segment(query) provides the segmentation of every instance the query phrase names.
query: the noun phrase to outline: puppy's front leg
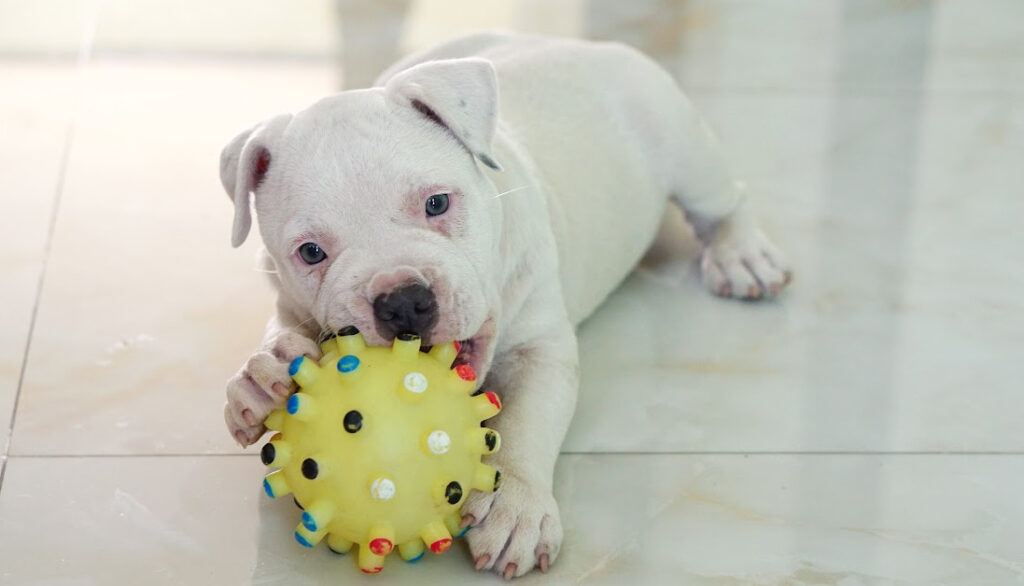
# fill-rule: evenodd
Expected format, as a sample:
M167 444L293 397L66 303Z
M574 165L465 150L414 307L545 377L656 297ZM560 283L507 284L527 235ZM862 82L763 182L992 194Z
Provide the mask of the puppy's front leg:
M578 357L575 333L567 318L561 318L548 332L501 352L487 379L488 387L497 391L504 406L493 426L502 434L502 448L487 462L501 471L502 485L496 493L473 493L463 508L463 524L471 525L468 541L478 569L493 570L507 578L524 575L538 565L545 572L558 555L562 534L558 508L552 492L554 466L575 407L578 388Z
M285 312L280 312L268 322L263 342L259 348L227 383L227 400L224 410L225 421L231 434L240 445L245 447L257 441L266 430L262 422L270 412L282 406L295 389L294 383L288 373L290 362L301 354L318 360L321 353L318 345L310 338L311 332L303 328Z

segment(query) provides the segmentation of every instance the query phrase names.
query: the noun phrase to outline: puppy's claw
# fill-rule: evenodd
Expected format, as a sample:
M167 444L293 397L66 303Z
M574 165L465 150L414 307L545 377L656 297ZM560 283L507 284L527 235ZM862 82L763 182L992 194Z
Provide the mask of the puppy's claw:
M466 514L468 515L463 516L460 523L460 529L464 529L470 527L474 524L476 520L474 516L470 514Z
M481 570L487 565L490 560L490 554L484 554L477 557L475 561L475 570Z
M239 445L244 449L248 446L247 437L246 433L242 430L238 430L233 433L234 438Z
M511 563L505 566L503 576L505 580L511 580L515 576L517 569L517 564Z
M549 555L545 553L539 556L539 566L542 573L547 573L549 570L550 560Z

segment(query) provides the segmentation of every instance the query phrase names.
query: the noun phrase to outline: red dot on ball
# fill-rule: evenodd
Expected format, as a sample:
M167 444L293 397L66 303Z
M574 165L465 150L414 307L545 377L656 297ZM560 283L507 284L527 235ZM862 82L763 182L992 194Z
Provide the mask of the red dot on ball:
M444 538L446 539L441 539L431 544L430 547L433 552L438 554L443 553L449 549L452 543L452 539L448 538Z
M476 381L476 374L474 370L469 364L463 364L456 367L456 372L461 379L468 381Z
M378 538L371 541L370 546L371 551L377 555L387 555L393 550L393 544L390 540L383 538Z
M498 409L501 410L501 403L499 397L493 392L489 391L484 394L490 402Z

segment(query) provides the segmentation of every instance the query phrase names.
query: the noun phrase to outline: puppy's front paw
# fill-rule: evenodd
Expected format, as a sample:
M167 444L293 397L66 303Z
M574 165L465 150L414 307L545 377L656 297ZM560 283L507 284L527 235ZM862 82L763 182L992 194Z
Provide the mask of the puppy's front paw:
M727 229L718 234L702 251L701 267L704 284L713 292L721 296L748 299L776 296L792 279L792 271L784 256L766 236L756 227L738 233Z
M524 575L539 566L544 573L557 557L563 536L557 504L550 490L537 489L519 479L511 472L503 477L502 487L495 493L474 492L463 507L464 523L468 522L472 527L466 536L477 570L492 570L508 579Z
M269 350L263 350L252 355L238 372L227 384L227 400L224 414L228 430L239 444L245 447L257 441L266 430L262 422L270 412L282 406L295 389L288 371L291 360L301 355L318 360L321 351L313 341L294 333L288 332L275 339Z

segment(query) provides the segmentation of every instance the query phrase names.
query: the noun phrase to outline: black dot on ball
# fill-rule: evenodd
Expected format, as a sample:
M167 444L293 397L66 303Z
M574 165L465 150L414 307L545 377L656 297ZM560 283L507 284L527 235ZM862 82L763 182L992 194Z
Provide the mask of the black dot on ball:
M303 476L311 480L316 479L318 475L319 471L317 462L311 458L307 458L302 462L301 469Z
M496 433L492 431L488 431L485 435L485 443L488 449L493 452L495 450L497 442L497 437Z
M332 333L328 333L320 337L319 342L319 343L323 344L323 343L335 338L336 334Z
M494 485L494 489L497 490L500 488L501 484L501 474L500 470L495 472Z
M350 433L356 433L362 428L363 418L360 412L355 410L350 411L344 416L343 423L345 430Z
M264 465L270 465L274 460L276 456L276 450L275 446L271 443L266 443L262 448L260 454L261 460Z
M460 501L463 495L463 491L461 486L458 482L454 481L448 484L445 491L445 496L448 503L454 505Z
M418 340L420 339L420 336L414 333L408 332L401 332L396 335L397 339L404 342L408 342Z
M354 326L349 325L343 328L338 331L337 336L349 336L358 334L359 330Z
M301 510L305 510L304 508L294 496L293 497L293 501L296 506Z

